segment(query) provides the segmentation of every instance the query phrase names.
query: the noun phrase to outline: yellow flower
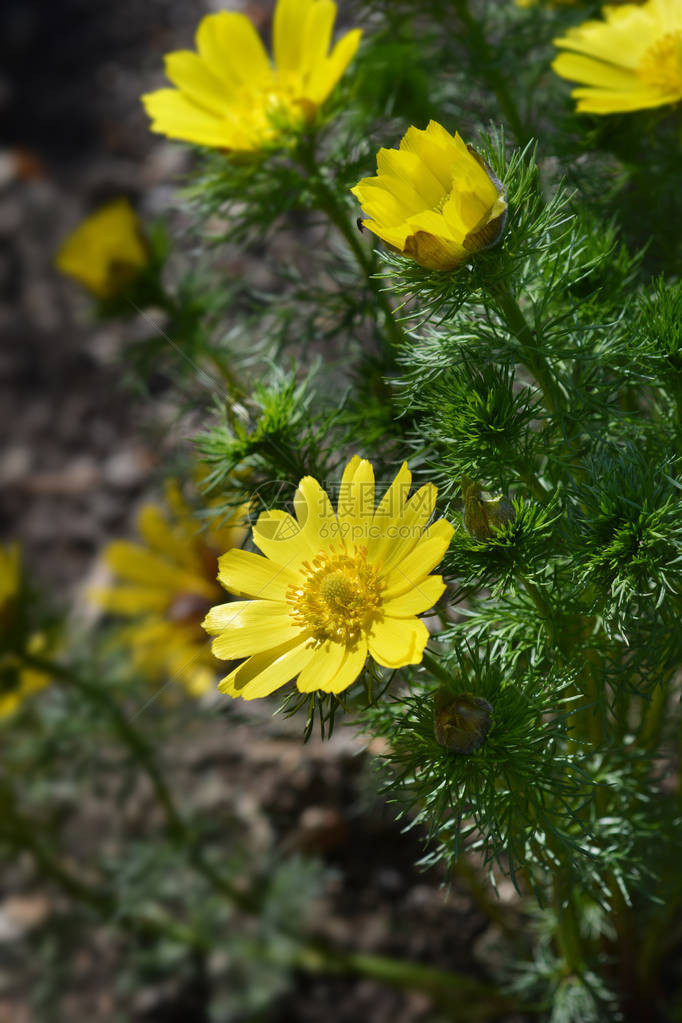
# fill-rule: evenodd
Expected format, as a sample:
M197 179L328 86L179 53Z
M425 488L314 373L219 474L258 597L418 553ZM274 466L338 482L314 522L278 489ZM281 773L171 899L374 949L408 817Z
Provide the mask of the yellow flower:
M603 8L603 21L591 20L567 31L566 35L554 41L555 45L571 52L560 54L551 66L561 77L581 83L582 87L573 90L572 95L577 101L577 112L597 114L618 113L662 106L678 102L682 97L682 2L678 0L649 0L640 6L631 3L621 7L607 6Z
M394 248L427 268L443 270L452 269L467 261L472 254L496 242L504 229L507 205L503 187L482 160L456 133L453 138L438 122L430 121L425 131L410 126L398 149L381 149L377 156L378 176L363 179L351 190L358 199L367 218L362 224Z
M81 222L60 248L56 258L56 266L63 273L74 278L100 299L108 299L120 294L148 263L149 253L142 231L141 222L126 198L119 198L105 205Z
M245 541L246 529L239 524L246 510L240 507L226 524L203 532L176 485L170 482L166 494L167 510L152 504L144 506L139 514L138 528L143 544L116 540L105 550L105 560L118 578L116 585L96 591L92 596L99 605L112 613L137 620L120 631L118 639L131 650L134 666L153 679L167 676L183 685L189 694L198 697L213 687L218 666L210 653L200 622L222 592L216 581L218 554Z
M430 633L416 616L434 605L445 589L442 577L429 574L445 554L454 528L442 518L426 528L435 506L436 488L428 483L407 500L412 477L405 463L375 510L374 505L374 473L370 463L354 455L343 473L336 514L322 486L312 476L301 479L294 500L296 519L279 509L261 514L253 531L253 541L266 557L242 550L230 550L219 560L219 580L228 590L248 599L213 607L203 625L215 637L212 648L216 658L246 658L218 686L223 693L248 699L266 696L296 677L299 691L341 693L357 679L369 654L379 665L390 668L419 663Z
M14 544L6 547L0 547L0 719L7 717L19 707L27 696L47 685L50 679L46 673L23 665L21 653L14 648L15 630L13 626L12 604L19 594L21 586L21 559L19 546ZM36 633L29 637L25 647L27 654L37 656L44 652L47 642L43 633Z
M141 97L152 122L151 130L176 139L229 151L254 152L278 137L283 126L295 129L312 119L346 69L357 49L362 31L349 31L328 53L337 7L332 0L278 0L273 19L273 66L251 21L244 14L227 12L204 16L195 35L198 53L182 50L165 56L166 75L177 89L162 89Z

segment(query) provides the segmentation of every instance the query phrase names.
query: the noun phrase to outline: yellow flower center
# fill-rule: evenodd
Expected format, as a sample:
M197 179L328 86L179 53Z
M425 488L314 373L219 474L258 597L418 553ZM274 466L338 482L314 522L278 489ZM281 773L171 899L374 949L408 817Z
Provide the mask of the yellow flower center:
M301 96L301 83L284 75L277 75L274 79L261 85L247 85L239 92L237 101L234 105L235 109L242 113L247 112L251 129L261 140L270 140L279 135L281 131L299 127L302 123L310 120L314 117L316 109L315 104Z
M642 80L666 93L673 92L682 95L682 31L668 32L653 44L645 53L636 70L637 74Z
M305 578L301 584L291 587L287 595L295 622L310 631L315 639L321 642L329 640L352 645L368 630L379 612L383 583L378 579L377 569L367 563L367 549L357 548L352 556L338 551L321 552L310 562L303 563Z

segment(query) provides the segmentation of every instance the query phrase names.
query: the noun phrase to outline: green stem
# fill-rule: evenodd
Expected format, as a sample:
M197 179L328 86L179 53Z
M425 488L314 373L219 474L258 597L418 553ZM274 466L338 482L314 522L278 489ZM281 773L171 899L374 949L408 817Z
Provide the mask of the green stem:
M429 672L437 678L447 686L452 682L452 676L430 650L424 649L422 657L422 662Z
M442 1005L459 1006L458 1020L489 1020L501 1014L516 1011L538 1011L537 1007L521 1006L515 998L502 994L496 988L461 973L443 970L427 965L374 954L332 951L321 946L309 946L302 951L300 965L312 970L354 973L380 981L395 988L420 990L427 993Z
M571 892L571 885L558 878L555 882L555 908L557 919L556 937L558 946L565 964L565 972L580 975L584 970L585 964L576 911Z
M135 728L115 701L105 684L94 683L58 663L31 655L24 655L24 661L26 665L57 678L81 692L90 701L104 710L112 722L117 732L146 773L165 815L169 832L174 838L182 838L185 834L186 828L163 777L152 750L143 735Z
M385 330L391 346L386 354L392 365L395 360L395 351L405 343L405 336L402 328L396 319L387 295L380 282L375 275L376 267L374 256L366 250L360 239L358 230L348 217L346 205L339 197L324 176L323 170L316 158L313 139L308 139L300 145L299 153L301 162L309 177L309 183L318 207L342 234L366 279L375 299L383 314Z
M190 307L185 309L181 301L168 293L160 281L156 298L160 306L167 314L169 318L169 330L179 335L180 340L190 332L196 319ZM230 398L234 401L243 401L245 397L245 392L234 373L220 353L216 352L213 348L208 348L206 354L222 379Z
M520 146L526 145L532 136L524 124L512 96L512 87L497 67L496 60L479 21L472 14L468 0L454 0L454 5L468 36L471 52L475 55L476 65L487 80L497 100L500 109L506 118Z
M654 751L658 746L663 726L671 676L669 675L660 681L654 690L644 716L644 721L637 743L647 750Z
M498 306L499 312L509 331L519 342L522 364L526 366L533 375L542 391L546 407L550 413L557 414L561 407L563 399L550 366L538 348L537 338L527 322L517 300L507 285L503 284L493 288L491 293Z
M56 676L78 689L91 701L105 710L119 735L149 778L158 801L164 812L169 833L174 839L183 843L190 849L190 858L195 867L215 889L219 890L241 909L248 912L256 911L257 904L248 894L235 887L229 880L214 869L206 860L200 848L195 845L195 834L178 809L151 748L144 737L127 718L110 693L104 686L94 685L62 665L31 656L25 658L25 663L52 676Z
M542 590L522 573L517 573L516 577L531 598L537 610L542 621L548 636L549 642L553 644L556 638L554 626L553 613L551 605L542 592Z

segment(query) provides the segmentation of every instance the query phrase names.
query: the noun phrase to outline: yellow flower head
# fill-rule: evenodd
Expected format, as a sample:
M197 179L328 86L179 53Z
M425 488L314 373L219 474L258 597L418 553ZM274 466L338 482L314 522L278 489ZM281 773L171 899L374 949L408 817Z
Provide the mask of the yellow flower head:
M261 513L253 532L253 540L264 556L242 550L230 550L219 560L219 580L228 590L248 599L213 607L202 624L215 639L212 648L216 658L246 658L218 686L223 693L248 699L266 696L296 677L299 691L341 693L357 679L369 654L378 664L390 668L419 663L430 633L416 616L433 606L445 589L442 576L429 575L449 546L454 528L442 518L426 528L435 506L436 488L428 483L407 500L412 477L405 463L375 510L374 503L374 474L371 464L355 455L344 469L336 514L325 491L313 477L302 478L294 499L296 518L278 510Z
M76 279L98 298L103 299L113 298L120 294L149 262L149 251L143 235L141 222L126 198L119 198L105 205L83 221L65 241L57 254L56 265L61 272Z
M221 12L203 17L196 34L197 53L181 50L165 56L166 75L177 89L162 89L141 97L152 122L151 130L172 138L228 151L255 152L278 137L283 125L294 129L312 119L346 69L357 49L362 31L354 30L342 37L329 53L337 6L332 0L277 0L273 25L273 66L251 21L242 13Z
M176 485L170 482L166 492L167 510L152 504L144 506L139 514L138 529L143 542L114 541L105 551L105 560L118 578L116 585L94 592L93 598L104 610L136 620L119 633L120 642L131 650L134 666L152 679L167 676L183 685L189 694L197 697L214 687L218 665L211 655L200 622L222 592L216 581L218 554L245 541L246 529L239 524L246 509L239 508L227 524L203 532Z
M466 262L472 254L496 242L504 229L507 205L502 185L475 152L466 145L458 134L453 137L437 122L431 121L424 131L411 126L401 141L399 149L380 149L377 155L377 176L361 180L352 190L367 217L362 224L394 248L429 269L450 270Z
M7 717L15 711L30 694L46 686L50 680L48 674L22 664L20 652L13 648L14 635L12 605L21 588L21 558L18 543L0 548L0 719ZM47 642L43 633L33 633L25 644L26 653L36 656L43 653Z
M580 83L582 87L573 90L572 95L577 101L577 112L607 114L659 107L682 100L682 0L650 0L642 5L604 6L602 21L591 20L567 31L566 35L554 41L555 45L570 52L560 54L551 66L561 77Z

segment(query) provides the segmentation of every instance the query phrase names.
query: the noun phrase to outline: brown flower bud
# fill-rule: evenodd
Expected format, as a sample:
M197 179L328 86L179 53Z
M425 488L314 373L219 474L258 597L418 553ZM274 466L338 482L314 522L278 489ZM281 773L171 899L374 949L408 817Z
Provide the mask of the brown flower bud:
M512 503L503 495L492 496L485 492L479 484L467 477L462 478L462 489L464 501L464 524L468 532L479 539L489 539L495 530L514 520L515 512Z
M467 754L479 749L483 744L491 727L493 708L489 702L482 698L466 692L454 695L443 689L439 689L434 696L434 734L438 743L453 752Z

